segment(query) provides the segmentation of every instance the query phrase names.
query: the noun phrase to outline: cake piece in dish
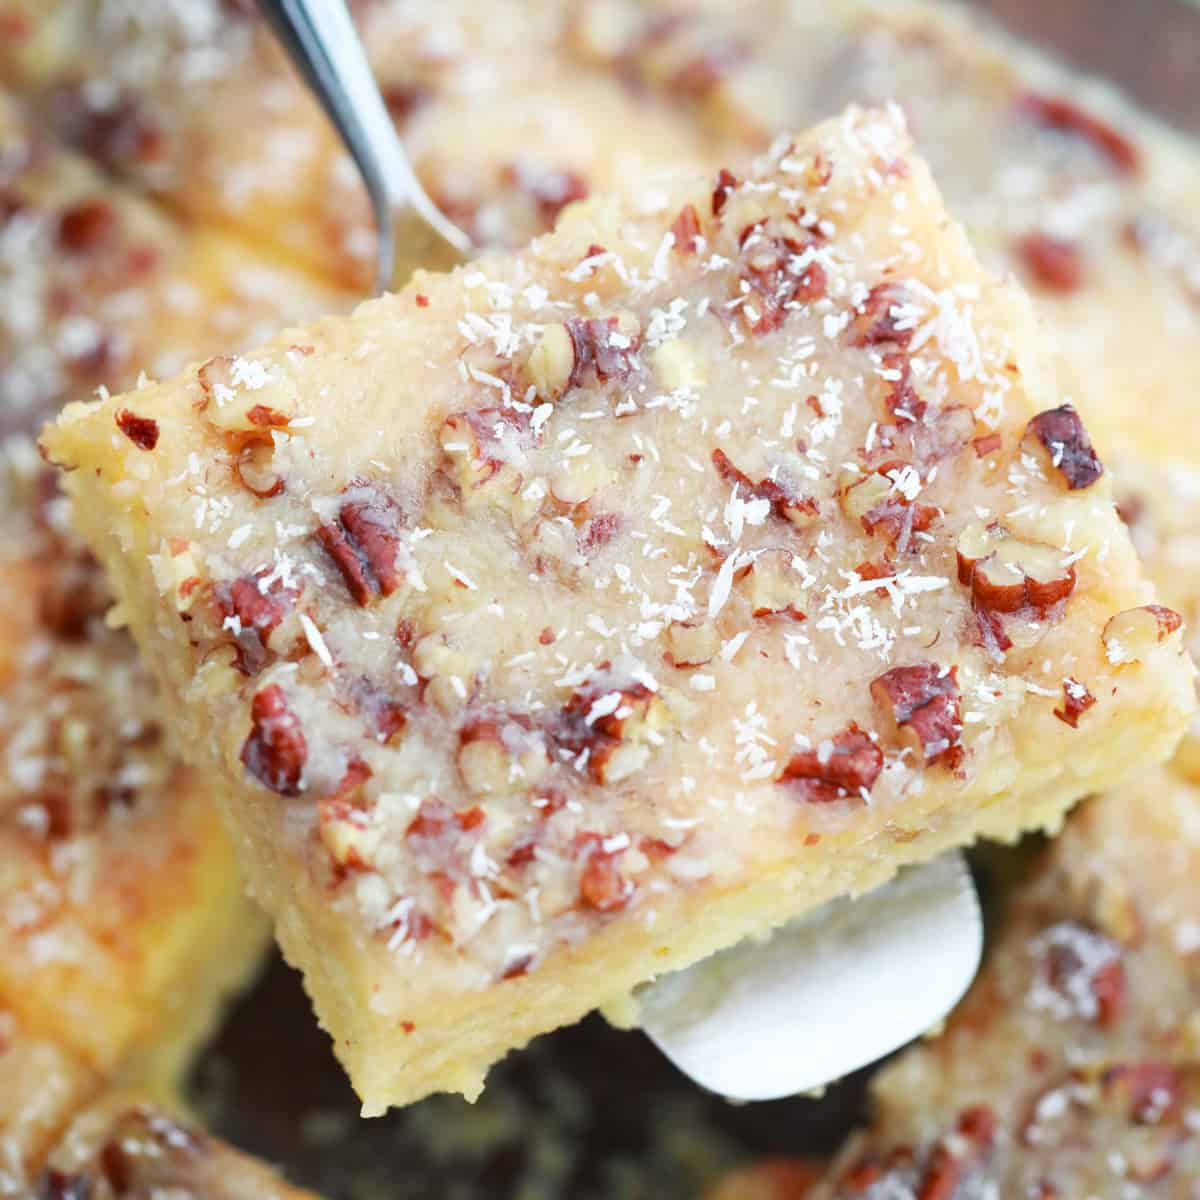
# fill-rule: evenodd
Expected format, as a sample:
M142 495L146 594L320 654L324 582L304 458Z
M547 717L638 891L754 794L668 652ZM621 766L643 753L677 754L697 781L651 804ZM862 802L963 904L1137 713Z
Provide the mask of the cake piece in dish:
M869 1129L852 1138L823 1184L811 1190L813 1200L870 1200L877 1196L934 1196L957 1200L983 1195L1186 1197L1200 1172L1200 1135L1195 1118L1200 1099L1200 967L1197 938L1200 790L1170 770L1156 768L1134 783L1087 802L1012 898L984 971L942 1034L896 1059L873 1082L875 1114Z
M316 1200L312 1193L295 1188L264 1164L199 1129L180 1121L172 1113L134 1093L110 1093L76 1116L51 1151L38 1177L38 1200L74 1200L75 1196L96 1200L120 1200L124 1197L202 1197L206 1200Z

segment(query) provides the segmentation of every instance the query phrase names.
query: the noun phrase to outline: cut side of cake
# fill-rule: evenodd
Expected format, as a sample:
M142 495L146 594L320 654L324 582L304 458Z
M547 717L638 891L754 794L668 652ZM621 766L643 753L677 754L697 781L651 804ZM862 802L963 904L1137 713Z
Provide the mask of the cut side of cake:
M369 1114L439 1089L476 1093L496 1057L649 979L972 839L1053 827L1079 796L1174 749L1194 700L1177 614L1154 604L1081 418L1047 384L1026 297L980 268L893 111L850 111L807 135L781 142L748 173L727 172L672 193L649 215L603 199L567 209L554 232L521 254L487 256L448 277L418 276L404 292L290 333L254 353L209 359L175 381L66 411L42 441L119 596L114 621L128 621L160 683L178 741L229 810L256 894L270 909Z

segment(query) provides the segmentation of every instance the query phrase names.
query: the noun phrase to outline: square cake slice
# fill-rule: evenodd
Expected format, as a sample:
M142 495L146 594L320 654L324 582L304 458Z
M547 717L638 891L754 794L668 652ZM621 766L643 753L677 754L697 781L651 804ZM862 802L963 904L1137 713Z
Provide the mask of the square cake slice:
M776 147L747 175L721 174L666 197L650 216L602 199L566 210L554 232L520 255L496 255L288 335L252 354L211 359L173 382L66 411L42 441L76 501L77 521L111 574L120 607L161 681L178 740L227 806L253 880L370 1114L442 1089L476 1093L493 1059L651 978L967 841L1053 826L1077 797L1172 751L1194 703L1177 614L1155 605L1081 420L1046 387L1027 299L983 272L909 141L899 112L856 110Z
M312 1193L294 1187L267 1165L174 1116L170 1111L137 1092L116 1091L108 1094L76 1115L49 1153L38 1178L37 1197L49 1200L120 1200L124 1197L202 1197L206 1200L318 1200Z

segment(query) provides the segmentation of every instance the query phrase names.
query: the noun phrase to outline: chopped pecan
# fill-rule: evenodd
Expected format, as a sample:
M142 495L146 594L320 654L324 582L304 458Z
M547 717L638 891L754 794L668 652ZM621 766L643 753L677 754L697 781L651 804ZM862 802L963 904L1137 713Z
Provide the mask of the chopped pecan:
M862 347L891 344L906 348L915 333L917 324L912 295L904 285L893 281L885 281L872 288L860 309L851 320L848 331L851 344Z
M585 199L590 191L586 179L576 171L566 169L558 170L541 168L527 163L516 163L508 166L501 173L502 182L514 184L534 201L541 222L547 228L552 227L563 209L571 203Z
M911 499L907 491L921 486L920 476L913 467L900 463L888 462L865 476L849 470L839 482L839 504L844 514L852 520L857 520L867 534L881 536L892 546L902 551L908 548L915 533L926 531L940 515L940 509Z
M820 803L843 798L862 799L862 793L870 791L882 769L884 755L867 733L852 722L831 738L821 741L815 749L794 753L777 778L777 782L791 784L805 801Z
M242 446L235 454L231 463L231 471L237 483L261 500L273 498L286 490L283 477L275 473L270 466L273 448L256 441Z
M722 168L718 174L717 182L713 190L711 204L713 217L719 217L733 191L740 187L740 181L726 168Z
M1089 436L1077 411L1069 403L1040 413L1030 421L1022 438L1022 450L1035 456L1064 480L1068 489L1077 490L1091 486L1104 474L1104 468L1093 448Z
M584 832L576 835L573 844L575 857L582 862L579 889L580 898L586 906L602 913L616 912L626 907L632 898L635 890L633 882L621 874L619 863L625 847L610 850L605 848L608 841L604 836L593 832Z
M606 318L571 318L565 324L572 343L574 359L568 386L578 386L589 369L593 370L598 380L603 382L611 379L627 383L636 371L640 333L629 319L614 316Z
M579 552L587 558L616 537L622 526L622 520L616 513L600 513L588 521L579 532L577 543Z
M789 552L776 550L762 553L755 558L747 574L745 588L754 618L785 616L797 621L804 620L807 595L802 574L797 571L795 561Z
M539 783L550 766L541 734L534 731L530 719L520 713L488 711L469 720L460 728L457 761L460 776L469 791L482 795L506 795L529 788Z
M1162 605L1153 604L1123 611L1110 618L1101 634L1108 661L1116 666L1141 661L1154 647L1179 630L1183 623L1180 614Z
M1015 243L1015 251L1034 281L1045 289L1064 293L1076 291L1083 284L1084 270L1083 254L1076 242L1035 230L1019 238Z
M783 323L789 306L811 303L824 297L829 282L823 266L811 256L820 239L815 233L789 219L752 227L743 233L744 256L740 277L745 298L740 311L751 334L760 335L776 329Z
M94 252L112 241L116 234L118 225L117 215L111 203L101 197L79 200L61 212L58 223L58 242L63 249L76 254L85 254Z
M815 523L819 516L819 506L815 498L799 496L794 489L770 478L766 478L756 483L735 466L723 450L717 449L712 452L712 461L718 474L724 481L744 488L749 497L767 500L770 504L773 515L803 529Z
M963 530L957 542L958 579L971 589L973 601L977 608L995 613L1010 613L1029 608L1043 615L1053 605L1069 597L1075 588L1076 577L1073 565L1063 565L1063 552L1043 543L1027 541L1016 537L998 523L987 526L973 522Z
M698 250L701 239L699 216L693 204L687 204L682 208L672 224L671 230L674 240L674 249L683 256L693 255Z
M336 789L318 800L318 828L320 836L335 863L342 869L364 869L370 864L370 846L368 831L368 803L362 790L373 775L368 765L359 759L351 759Z
M885 400L889 413L901 423L919 421L924 415L928 406L918 395L912 381L912 370L911 361L907 353L893 352L884 355L882 363L885 381L888 385Z
M93 1192L92 1179L85 1173L68 1173L52 1167L45 1167L38 1179L35 1200L91 1200Z
M400 534L405 524L404 515L394 497L381 484L356 482L346 487L337 520L319 527L316 537L337 566L356 604L366 607L376 595L391 596L402 580L395 561L401 544Z
M105 86L98 98L82 81L65 84L52 90L49 96L53 127L60 131L67 142L118 175L127 174L130 168L160 161L167 150L166 138L161 128L150 114L147 103L140 97Z
M1106 1100L1119 1103L1136 1123L1144 1125L1157 1125L1176 1111L1182 1099L1182 1079L1179 1070L1167 1062L1141 1061L1126 1063L1119 1063L1105 1069L1101 1075L1100 1086Z
M990 433L976 438L972 441L977 457L982 459L1001 449L1002 445L1002 436L998 433Z
M282 686L271 684L257 691L252 701L251 710L252 727L242 747L241 760L249 773L265 787L283 796L300 795L302 777L308 754L307 742L298 719L288 705Z
M271 658L269 643L271 635L291 611L299 594L296 590L287 586L278 578L263 587L267 574L261 569L256 575L242 577L227 583L216 584L213 589L213 602L222 621L222 628L231 634L237 650L237 666L244 674L253 675L261 671Z
M668 660L677 668L692 668L705 665L719 652L721 641L719 633L712 624L700 621L675 621L667 629L665 634Z
M351 688L351 698L360 713L367 718L371 735L382 744L392 743L406 727L408 720L408 709L398 698L372 679L364 676Z
M634 681L608 687L603 681L609 667L603 663L599 669L600 678L591 680L577 688L559 714L555 735L557 742L576 755L580 768L585 765L593 780L599 783L617 783L642 768L649 759L652 745L668 722L668 712L665 703L646 684Z
M1080 716L1096 704L1096 699L1085 686L1072 676L1063 680L1062 688L1064 698L1062 708L1057 708L1052 711L1056 717L1073 728L1077 727Z
M960 747L962 729L961 695L956 678L956 668L945 669L934 662L892 668L875 679L870 686L871 695L892 723L899 737L906 741L925 764L941 761L950 765Z
M1018 109L1041 125L1080 137L1090 143L1103 154L1122 172L1132 172L1138 169L1140 162L1138 150L1128 137L1103 120L1085 111L1072 101L1062 97L1054 97L1028 91L1018 99Z
M418 110L422 108L434 98L434 92L428 85L413 81L400 81L381 86L381 94L389 114L396 125L402 127Z
M427 796L421 802L416 814L405 831L405 838L417 864L423 872L444 881L444 893L453 893L455 876L461 876L474 850L486 832L487 814L477 805L455 811L438 796Z
M123 408L117 411L115 419L117 426L126 437L142 450L151 451L155 449L159 438L159 425L154 419L140 416L127 409Z
M915 1194L915 1200L953 1200L964 1177L969 1164L947 1146L943 1144L934 1147L926 1164Z
M1065 920L1052 925L1031 942L1031 949L1041 963L1045 980L1057 995L1063 1014L1081 1018L1107 1029L1113 1027L1124 1013L1127 1001L1125 972L1120 944L1090 925L1079 921Z
M707 45L680 65L671 78L669 85L681 95L698 98L703 98L710 94L730 72L750 57L749 49L739 41L728 39Z

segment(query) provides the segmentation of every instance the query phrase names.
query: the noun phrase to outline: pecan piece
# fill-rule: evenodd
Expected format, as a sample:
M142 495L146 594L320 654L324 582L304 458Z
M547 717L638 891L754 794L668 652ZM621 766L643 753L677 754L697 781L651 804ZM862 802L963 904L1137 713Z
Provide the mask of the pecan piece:
M1080 716L1096 704L1096 699L1084 684L1073 677L1067 677L1063 682L1062 687L1064 699L1062 708L1054 708L1053 715L1073 728L1077 728Z
M781 327L789 306L811 303L824 297L828 284L827 274L821 264L805 254L818 240L813 234L792 222L785 222L785 232L775 233L756 228L745 242L746 252L740 278L746 299L740 311L750 333L761 335Z
M1102 632L1102 639L1108 661L1115 666L1141 661L1157 645L1180 629L1183 622L1179 613L1162 605L1153 604L1123 611L1110 618Z
M346 487L337 520L319 527L315 536L339 569L347 587L356 603L365 608L376 595L390 596L402 580L395 563L401 543L400 535L405 523L404 515L394 498L382 485L358 482Z
M251 705L251 730L242 746L241 761L249 773L265 787L283 796L300 795L302 777L308 754L307 742L298 719L288 705L282 686L272 683L256 692Z
M1015 241L1015 251L1034 281L1047 290L1065 293L1076 291L1083 284L1084 268L1082 252L1076 242L1039 231L1032 231Z
M892 344L906 348L916 331L917 318L911 293L904 285L893 281L885 281L872 288L863 304L850 323L848 330L851 345L869 347L884 344Z
M1132 172L1138 170L1140 159L1137 149L1128 137L1103 120L1087 112L1068 99L1029 92L1021 96L1018 102L1019 110L1043 126L1077 136L1090 143L1122 172Z
M601 383L612 379L627 383L636 371L640 334L637 319L630 314L605 318L570 318L565 325L572 343L574 360L568 386L578 386L589 367Z
M59 216L57 236L59 245L68 252L78 254L92 253L109 243L116 234L118 225L117 215L112 205L106 200L99 198L82 199L67 208Z
M369 677L364 676L350 689L351 701L367 720L371 734L379 742L385 744L391 743L405 730L408 720L408 710L401 701Z
M1030 421L1022 438L1022 450L1033 455L1061 476L1070 491L1090 487L1104 474L1104 468L1093 448L1089 436L1077 411L1069 403L1040 413Z
M1053 605L1069 597L1075 588L1076 577L1073 565L1064 565L1062 552L1046 544L1019 539L997 522L988 526L973 522L962 531L957 544L958 577L960 582L970 587L974 604L980 609L995 613L1013 613L1029 607L1042 615Z
M720 650L721 640L718 631L711 623L699 621L674 621L666 630L667 657L675 668L692 668L705 665L713 659Z
M1076 920L1065 920L1049 927L1030 943L1031 950L1039 960L1043 976L1055 996L1051 1004L1041 1003L1062 1015L1081 1018L1106 1029L1114 1026L1123 1015L1126 1005L1126 980L1120 943L1090 925Z
M612 913L625 908L633 897L635 886L632 881L622 875L618 865L626 847L607 849L612 841L593 831L577 834L573 844L574 853L582 862L579 886L580 899L586 907L602 913Z
M503 183L514 185L531 198L535 204L541 224L547 229L552 228L562 210L569 204L586 198L589 192L588 183L581 174L571 170L559 170L539 168L530 164L521 162L506 166L501 173Z
M372 842L369 826L368 802L362 792L372 775L371 769L361 759L352 759L348 764L342 778L334 792L321 797L318 802L318 830L322 841L336 865L346 870L367 868L371 860Z
M891 722L898 736L926 763L943 762L950 766L961 750L961 695L956 678L956 667L945 669L935 663L926 662L892 669L875 679L869 687L872 697Z
M257 575L242 577L231 582L214 585L213 600L224 629L231 633L237 650L236 666L245 674L254 675L261 671L271 658L269 643L271 635L292 610L299 593L277 578L263 588L264 572L260 571Z
M713 450L711 458L718 475L726 482L743 487L751 498L764 499L770 503L773 515L803 529L813 525L820 515L818 502L814 498L800 496L791 488L768 477L756 483L735 466L722 449Z
M696 208L691 204L687 204L680 211L671 226L671 230L674 240L674 249L682 255L687 256L697 253L701 240L700 223Z
M852 520L857 520L868 535L879 536L901 552L907 549L914 534L926 531L940 515L940 509L915 500L915 490L921 486L920 475L913 466L889 461L869 474L863 475L850 471L844 473L839 486L839 504L844 514Z
M745 589L751 608L752 617L759 618L785 616L801 622L806 616L807 592L803 584L803 575L797 569L792 555L786 551L768 551L755 558L746 577Z
M155 450L159 437L159 425L154 419L140 416L127 409L122 408L116 413L115 421L121 432L139 448L145 451Z
M861 799L864 792L869 792L882 770L883 753L866 732L852 722L830 739L825 739L814 749L794 753L775 781L794 786L803 800L820 803L843 798Z
M717 182L713 190L711 202L712 213L714 217L719 217L733 191L740 187L740 181L726 168L722 168L718 174Z
M578 534L577 545L579 552L587 558L614 539L621 529L622 519L615 513L600 513L588 521Z
M533 732L531 720L519 713L484 714L465 723L460 731L457 764L460 776L468 790L478 795L509 795L534 786L541 781L550 765L541 735Z
M576 689L559 715L556 738L560 745L577 755L577 765L585 766L596 783L617 783L639 770L649 761L652 746L660 737L660 731L669 724L669 713L662 699L644 683L639 682L610 686L591 680ZM600 671L605 672L608 665L602 664Z
M1177 1110L1182 1098L1182 1079L1178 1069L1166 1062L1142 1061L1129 1063L1119 1063L1104 1070L1100 1078L1100 1086L1105 1099L1122 1107L1136 1123L1144 1125L1158 1124Z

